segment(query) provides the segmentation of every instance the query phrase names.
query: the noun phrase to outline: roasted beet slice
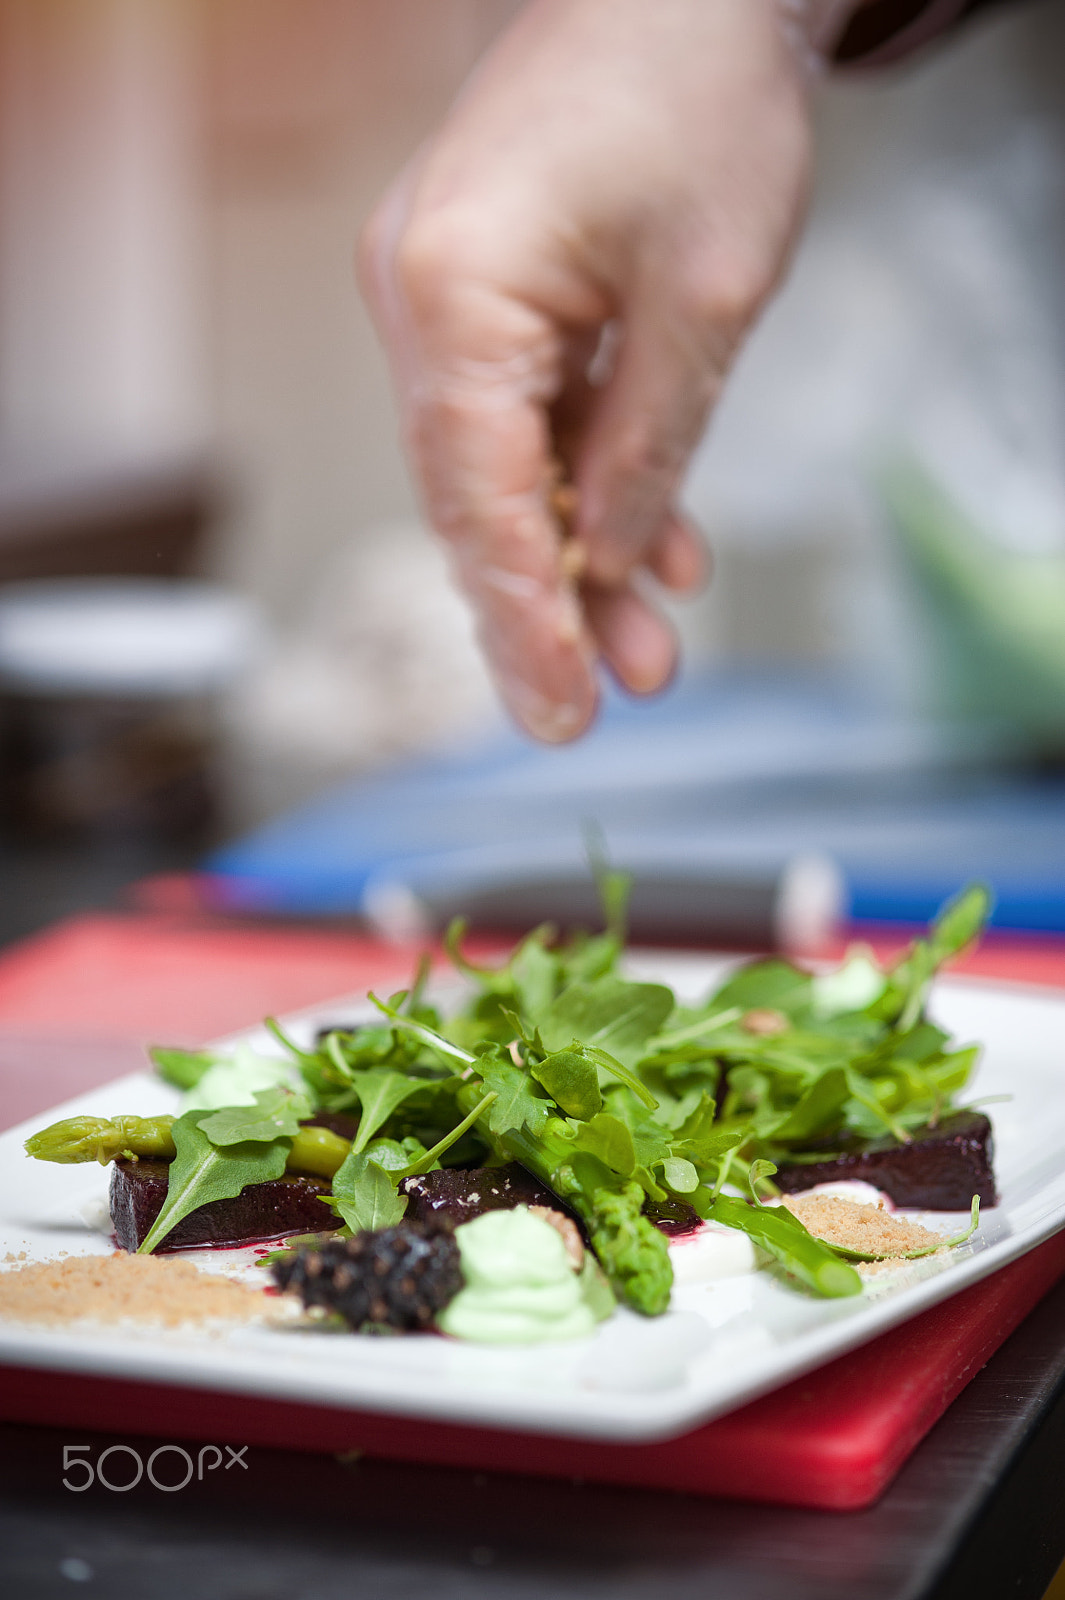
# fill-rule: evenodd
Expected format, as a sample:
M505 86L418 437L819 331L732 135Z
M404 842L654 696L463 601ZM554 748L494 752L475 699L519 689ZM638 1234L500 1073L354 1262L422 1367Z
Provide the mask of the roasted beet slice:
M424 1223L434 1218L444 1219L457 1226L489 1211L512 1208L519 1205L548 1207L572 1217L587 1244L588 1236L585 1224L575 1212L517 1162L497 1168L442 1169L401 1181L399 1190L409 1196L406 1220ZM660 1203L648 1202L644 1210L649 1219L667 1235L674 1236L690 1232L701 1224L695 1209L682 1200L668 1199Z
M944 1119L935 1127L917 1131L909 1144L901 1144L889 1138L854 1146L825 1161L808 1161L790 1166L782 1164L773 1181L786 1193L797 1193L821 1183L844 1179L866 1181L886 1193L898 1205L932 1210L967 1211L975 1194L987 1208L998 1204L992 1167L993 1145L990 1119L976 1112L959 1112Z
M235 1245L294 1234L316 1232L339 1227L342 1221L319 1198L331 1188L328 1181L285 1173L281 1178L247 1186L238 1197L205 1204L178 1223L158 1249L160 1253L193 1247ZM162 1207L167 1192L169 1165L165 1162L142 1159L136 1162L123 1160L114 1162L110 1190L110 1209L118 1245L131 1252L135 1251L148 1233Z
M669 1197L659 1202L647 1200L644 1207L644 1214L658 1229L669 1237L679 1237L692 1232L701 1226L701 1219L693 1206L686 1202L675 1197Z
M400 1181L400 1191L410 1197L405 1220L423 1222L436 1218L446 1219L456 1226L490 1211L513 1208L519 1205L537 1205L568 1211L551 1191L545 1188L521 1164L513 1163L498 1168L442 1169Z

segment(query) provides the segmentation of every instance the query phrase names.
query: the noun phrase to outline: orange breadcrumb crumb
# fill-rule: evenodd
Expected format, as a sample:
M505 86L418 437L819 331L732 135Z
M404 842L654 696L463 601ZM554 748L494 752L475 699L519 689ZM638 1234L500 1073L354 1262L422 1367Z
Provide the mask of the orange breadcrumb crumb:
M875 1256L898 1257L910 1251L944 1243L943 1236L887 1211L880 1205L861 1203L829 1195L786 1196L782 1204L801 1221L811 1234L843 1247Z
M171 1258L117 1253L112 1256L69 1256L57 1261L33 1264L0 1272L0 1319L58 1326L84 1320L110 1324L128 1321L174 1327L189 1322L276 1320L289 1312L280 1298L222 1276L202 1271L190 1262Z

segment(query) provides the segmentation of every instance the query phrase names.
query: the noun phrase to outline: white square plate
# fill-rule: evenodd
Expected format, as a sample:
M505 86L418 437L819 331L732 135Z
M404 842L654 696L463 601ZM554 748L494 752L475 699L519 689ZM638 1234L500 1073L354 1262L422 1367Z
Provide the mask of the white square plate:
M1065 1225L1065 994L957 979L936 985L932 1013L961 1042L982 1041L986 1047L971 1094L1010 1094L1009 1102L992 1107L1000 1205L984 1214L976 1237L946 1260L930 1257L874 1279L859 1297L824 1301L787 1287L764 1271L676 1289L669 1314L655 1320L620 1311L587 1340L525 1347L489 1347L430 1337L386 1338L248 1327L221 1334L107 1328L58 1330L0 1324L0 1363L158 1382L318 1404L592 1438L638 1441L677 1435L750 1400L888 1330L1022 1255ZM64 1167L32 1161L21 1150L27 1135L64 1116L154 1113L175 1108L175 1093L146 1071L95 1090L0 1136L0 1254L25 1252L27 1260L110 1252L108 1239L81 1219L82 1209L106 1196L108 1172L95 1165ZM668 981L686 1000L701 995L722 976L723 963L692 955L635 955L629 965L634 975ZM317 1024L365 1017L367 1008L348 1001L319 1007L288 1022L296 1039L309 1040ZM192 1253L203 1265L230 1270L253 1260L248 1251ZM270 1037L256 1029L240 1036L265 1049ZM963 1218L931 1218L946 1231L956 1231Z

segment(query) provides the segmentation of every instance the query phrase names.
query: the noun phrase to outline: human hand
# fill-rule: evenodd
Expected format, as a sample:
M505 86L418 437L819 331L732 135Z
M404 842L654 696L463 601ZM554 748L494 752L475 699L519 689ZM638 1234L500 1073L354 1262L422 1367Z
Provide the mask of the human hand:
M599 659L634 693L650 693L667 683L676 663L675 639L648 592L647 575L677 592L699 585L707 563L700 540L675 506L681 478L741 340L784 269L804 205L809 157L808 54L819 29L835 27L852 0L533 0L479 67L443 127L392 188L366 229L360 258L363 284L393 364L409 447L432 523L451 546L458 577L478 613L481 639L504 701L527 730L549 742L574 738L595 715ZM557 513L559 467L576 487L569 529Z

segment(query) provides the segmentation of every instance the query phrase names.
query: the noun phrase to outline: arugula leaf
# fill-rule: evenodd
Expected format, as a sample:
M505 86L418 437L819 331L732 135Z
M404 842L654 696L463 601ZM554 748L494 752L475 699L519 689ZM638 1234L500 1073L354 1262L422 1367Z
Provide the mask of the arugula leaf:
M718 1109L715 1096L703 1089L695 1106L675 1130L674 1139L697 1140L715 1134L718 1114Z
M404 1216L408 1202L407 1196L399 1194L390 1175L365 1153L352 1150L335 1176L332 1185L334 1208L353 1233L376 1230L396 1225Z
M495 1041L499 1043L505 1043L509 1052L510 1044L515 1041L525 1046L526 1050L541 1058L548 1054L537 1028L533 1028L531 1034L521 1015L499 1000L499 1014L507 1023L507 1031L514 1037L505 1041Z
M716 1164L731 1151L735 1150L749 1138L749 1129L746 1125L739 1128L723 1129L694 1138L687 1138L676 1141L672 1146L673 1153L684 1155L700 1167L707 1168Z
M653 1116L648 1114L628 1089L614 1089L609 1096L609 1108L627 1129L632 1140L637 1165L649 1171L672 1152L674 1136Z
M932 921L927 940L917 939L891 972L883 998L869 1007L873 1013L881 1015L901 1033L908 1032L922 1015L931 978L943 963L958 954L976 939L990 914L993 896L983 884L972 884L947 903Z
M954 1052L944 1054L927 1068L927 1074L935 1084L940 1094L949 1094L964 1087L971 1075L980 1053L980 1046L973 1045Z
M419 956L413 980L407 993L405 1003L408 1015L416 1015L423 1009L423 996L431 975L432 965L432 955L426 951Z
M264 1026L297 1061L313 1062L315 1058L313 1053L304 1051L288 1036L274 1017L268 1015L264 1020Z
M892 1033L884 1042L881 1052L890 1058L925 1062L929 1061L941 1054L943 1045L948 1042L948 1036L944 1030L926 1021L916 1024L907 1034Z
M608 1077L608 1087L615 1088L619 1084L624 1086L649 1110L656 1110L658 1105L656 1098L639 1077L606 1051L594 1045L582 1046L575 1040L575 1046L583 1050Z
M171 1130L176 1152L170 1167L167 1195L161 1210L137 1253L147 1254L154 1250L181 1220L200 1207L214 1201L235 1198L246 1186L279 1178L284 1172L291 1141L281 1137L269 1143L259 1141L226 1146L216 1146L197 1124L202 1112L193 1110L176 1119Z
M540 1095L526 1072L509 1061L485 1056L477 1062L477 1071L487 1089L494 1091L497 1097L487 1121L490 1132L501 1137L509 1131L526 1129L535 1137L542 1135L552 1111L552 1102Z
M599 897L605 923L605 934L620 950L626 942L628 906L633 885L632 875L611 867L608 855L605 836L599 823L587 821L582 829L587 857Z
M987 885L977 883L969 886L951 900L938 912L931 925L929 941L936 966L962 952L979 936L989 917L993 906L993 897Z
M705 1014L676 1028L657 1035L649 1043L648 1050L655 1055L672 1053L685 1044L705 1041L708 1037L740 1019L742 1012L739 1006L730 1006L722 1009L712 1009Z
M760 1135L781 1142L792 1141L801 1142L833 1128L841 1120L843 1111L851 1092L846 1068L831 1068L816 1079L792 1108L775 1118L759 1118L756 1124Z
M604 862L603 868L596 872L596 881L603 908L606 925L605 931L606 937L615 943L619 950L624 947L627 939L628 923L628 906L634 881L630 874L607 867Z
M469 1065L475 1062L476 1056L454 1044L435 1029L426 1024L401 1014L387 1002L383 1001L370 990L367 998L391 1020L397 1028L408 1031L424 1043L445 1056Z
M768 1180L775 1176L778 1170L774 1162L764 1159L756 1159L750 1165L748 1172L748 1183L753 1201L757 1205L762 1204L758 1191L758 1185L763 1179ZM775 1185L769 1184L774 1193L779 1193Z
M873 1119L873 1135L885 1128L901 1143L909 1143L911 1136L886 1105L884 1099L878 1092L878 1084L854 1068L845 1069L847 1083L852 1101L870 1113Z
M842 966L836 970L814 978L812 984L812 1003L814 1015L822 1021L853 1012L863 1011L882 996L887 983L886 976L866 952L860 948L850 950Z
M368 1159L387 1172L406 1172L412 1162L421 1160L427 1156L428 1152L426 1148L418 1139L409 1136L402 1141L384 1138L377 1138L368 1145L364 1152Z
M433 1147L409 1163L407 1167L397 1174L397 1178L416 1175L430 1171L439 1164L439 1157L459 1141L469 1128L477 1122L485 1111L491 1107L497 1098L495 1093L488 1093L476 1103L463 1121L453 1128Z
M558 986L560 990L575 981L593 982L615 974L621 947L612 935L605 933L592 936L575 934L560 955L560 976Z
M245 1142L270 1142L280 1137L293 1138L298 1131L300 1122L310 1117L311 1108L306 1096L297 1094L281 1085L255 1092L253 1106L236 1106L222 1109L199 1118L197 1125L216 1146L231 1146Z
M456 970L477 982L483 991L492 993L502 974L506 974L506 968L491 968L478 966L467 958L462 948L462 942L468 930L468 919L459 915L450 921L444 935L444 944L447 954ZM505 988L510 986L504 977Z
M539 1016L550 1006L558 986L559 976L559 959L545 947L545 930L537 929L520 944L509 965L513 996L520 1012L531 1018Z
M557 932L551 924L545 924L533 930L521 940L506 963L494 968L477 966L465 956L461 946L467 927L465 919L456 917L450 924L445 935L445 947L455 967L476 982L482 994L516 998L523 1008L533 1013L549 1004L558 986L560 959L547 948Z
M202 1114L235 1106L253 1106L256 1092L281 1084L291 1089L293 1075L290 1063L280 1057L262 1055L243 1042L230 1054L217 1056L211 1066L183 1096L181 1111L199 1109Z
M191 1051L155 1046L148 1049L149 1056L156 1068L160 1077L176 1088L186 1091L194 1088L218 1059L214 1054L204 1051Z
M547 1091L550 1096L567 1115L587 1121L602 1110L603 1100L595 1065L581 1049L551 1053L540 1062L530 1064L529 1072Z
M710 1002L715 1010L734 1006L744 1013L753 1010L774 1010L793 1016L809 1007L812 991L812 977L779 958L750 962L737 970L713 996Z
M618 1176L627 1177L633 1172L637 1164L637 1156L632 1135L625 1123L606 1112L601 1112L590 1120L578 1126L575 1147L594 1156Z
M664 1181L667 1187L676 1193L685 1195L693 1193L699 1187L699 1175L694 1165L685 1158L673 1156L667 1158L662 1164Z
M347 1230L334 1228L323 1231L312 1232L300 1235L286 1235L285 1245L263 1255L258 1255L253 1265L258 1269L267 1270L278 1262L292 1260L301 1248L319 1249L326 1244L345 1237Z
M539 1022L541 1036L548 1051L562 1050L576 1040L586 1047L597 1047L607 1052L629 1068L633 1068L644 1053L649 1039L658 1032L675 1007L673 992L663 985L628 982L609 975L593 982L579 981L572 983L558 996Z
M358 1129L352 1147L355 1154L363 1151L373 1137L405 1100L426 1087L425 1080L407 1077L403 1073L389 1070L368 1070L352 1074L351 1082L360 1104L361 1110Z

